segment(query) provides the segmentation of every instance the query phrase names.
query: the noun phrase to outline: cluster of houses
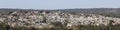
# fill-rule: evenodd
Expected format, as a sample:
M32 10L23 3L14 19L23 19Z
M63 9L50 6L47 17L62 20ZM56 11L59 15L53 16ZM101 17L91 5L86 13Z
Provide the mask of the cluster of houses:
M120 18L112 17L106 17L101 15L89 14L80 13L79 15L77 14L65 13L59 12L61 11L55 12L48 12L50 13L45 12L33 11L24 12L20 12L14 11L16 12L11 13L8 15L1 15L0 13L0 23L4 23L3 22L13 27L21 26L22 28L22 26L29 27L43 28L44 27L57 27L53 24L51 23L58 23L59 22L62 26L67 27L72 27L82 25L97 25L95 26L103 25L107 26L110 22L110 21L114 21L112 23L113 25L120 24Z

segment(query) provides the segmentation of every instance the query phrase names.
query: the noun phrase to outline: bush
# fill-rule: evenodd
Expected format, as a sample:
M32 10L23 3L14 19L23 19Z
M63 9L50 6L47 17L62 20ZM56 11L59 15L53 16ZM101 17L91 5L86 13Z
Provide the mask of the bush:
M120 24L116 25L111 25L111 23L107 26L99 26L87 25L80 25L77 27L68 28L66 27L62 27L61 23L59 22L55 22L57 23L52 23L56 26L52 28L36 28L32 27L28 28L24 27L11 27L5 23L0 23L0 30L120 30ZM111 22L112 22L112 21L111 20Z

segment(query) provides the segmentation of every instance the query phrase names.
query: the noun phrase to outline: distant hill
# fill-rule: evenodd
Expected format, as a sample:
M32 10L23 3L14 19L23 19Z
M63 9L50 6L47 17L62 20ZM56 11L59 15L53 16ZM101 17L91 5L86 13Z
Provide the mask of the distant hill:
M0 13L7 14L11 13L9 12L18 11L44 11L51 12L56 11L60 11L64 13L68 13L77 14L82 13L93 14L97 14L106 16L119 17L120 17L120 8L85 8L87 9L83 8L85 9L81 8L69 9L58 9L50 10L46 10L34 9L13 9L5 8L1 8L0 11Z

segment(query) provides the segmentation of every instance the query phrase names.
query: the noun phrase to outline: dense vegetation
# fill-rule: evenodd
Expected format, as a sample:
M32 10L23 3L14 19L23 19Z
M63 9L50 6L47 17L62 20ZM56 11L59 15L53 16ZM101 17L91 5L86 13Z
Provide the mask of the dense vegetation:
M76 27L70 28L62 27L62 25L61 24L57 24L60 22L57 23L56 21L56 27L52 28L35 28L29 27L31 28L21 27L14 27L14 28L9 26L9 25L4 24L6 23L0 23L0 30L120 30L120 25L119 24L117 25L112 25L112 22L107 26L100 25L100 26L87 25L81 25Z

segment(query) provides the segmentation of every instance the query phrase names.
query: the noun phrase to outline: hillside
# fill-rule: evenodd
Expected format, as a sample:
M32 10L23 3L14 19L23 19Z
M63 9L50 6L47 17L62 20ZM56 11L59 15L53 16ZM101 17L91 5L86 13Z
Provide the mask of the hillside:
M79 8L71 9L56 9L50 10L46 10L42 9L44 10L34 9L13 9L5 8L1 8L0 11L4 13L4 12L7 13L15 11L45 11L50 12L59 11L67 13L71 13L75 14L84 13L93 14L97 14L106 16L119 17L120 17L120 13L118 12L120 12L120 8L85 8L87 9L83 8L77 9Z
M0 26L6 29L11 29L9 28L13 29L11 28L15 29L14 28L18 30L20 27L24 28L28 29L26 28L30 29L28 28L33 29L37 29L37 28L39 29L44 28L42 29L47 28L48 28L47 30L50 28L51 29L57 30L56 29L56 28L60 29L62 30L62 29L66 30L67 28L68 30L71 29L75 30L74 29L78 30L82 29L83 30L87 29L87 30L89 29L94 30L92 29L97 30L102 30L100 29L105 30L106 30L110 29L108 30L112 29L115 30L113 29L120 30L120 24L119 26L120 22L120 20L119 16L120 18L119 14L120 16L119 10L120 12L119 8L92 8L90 9L63 9L49 10L41 10L27 9L0 9L0 24L1 24ZM0 29L0 30L4 30L2 29Z

